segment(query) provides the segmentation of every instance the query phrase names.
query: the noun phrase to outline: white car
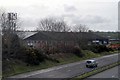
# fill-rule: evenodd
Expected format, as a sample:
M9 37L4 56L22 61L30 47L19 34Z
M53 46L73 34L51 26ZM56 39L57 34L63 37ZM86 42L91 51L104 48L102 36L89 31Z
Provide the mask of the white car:
M87 60L86 63L86 67L97 67L98 65L98 63L94 60Z

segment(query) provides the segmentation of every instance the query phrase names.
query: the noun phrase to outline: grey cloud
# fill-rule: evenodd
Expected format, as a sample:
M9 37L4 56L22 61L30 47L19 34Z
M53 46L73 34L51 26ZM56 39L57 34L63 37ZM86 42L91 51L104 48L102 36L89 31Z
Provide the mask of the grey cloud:
M29 18L25 19L23 19L22 23L23 22L21 26L23 30L24 29L31 30L36 28L37 24L38 24L38 20Z
M101 16L93 15L88 15L84 17L83 20L84 22L91 23L105 23L110 22L110 20L105 18Z
M67 12L72 12L77 10L75 6L69 5L64 5L64 11Z
M94 15L77 15L73 13L68 13L70 14L66 13L65 15L64 13L61 17L65 18L63 19L67 18L67 20L69 20L71 24L71 25L80 24L84 24L88 26L89 28L90 29L95 30L93 29L100 30L109 30L107 31L117 29L116 27L117 27L116 25L113 29L113 25L117 24L115 23L110 20L108 19L110 18L106 18L102 16Z
M49 7L43 4L41 5L30 5L30 7L28 7L35 11L40 10L47 10Z
M75 15L70 13L71 14L64 14L60 16L64 18L66 17L68 17L72 18L77 17Z
M105 23L109 23L110 21L110 20L101 16L95 15L84 15L86 16L80 15L68 14L69 15L66 14L64 15L62 15L62 17L66 17L70 19L72 19L70 20L74 23L72 24L77 24L81 23L86 24L94 24Z
M79 20L83 23L95 24L104 23L111 22L109 20L101 16L93 15L88 15L83 17L79 19L77 20Z

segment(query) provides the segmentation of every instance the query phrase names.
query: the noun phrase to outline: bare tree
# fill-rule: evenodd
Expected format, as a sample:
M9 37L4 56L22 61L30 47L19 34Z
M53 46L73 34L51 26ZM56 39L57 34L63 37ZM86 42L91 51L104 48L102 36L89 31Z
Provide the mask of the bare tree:
M12 33L16 31L18 31L16 30L20 28L20 22L21 24L20 19L17 18L17 13L7 13L4 11L5 12L1 12L0 15L0 27L2 31L2 33L8 32L6 33Z
M49 31L62 32L68 32L70 29L66 23L62 20L59 20L51 18L48 18L40 20L37 30L40 31Z
M74 32L88 32L89 28L85 25L80 24L75 26L74 27Z
M7 19L4 11L0 10L0 27L1 31L3 31L7 28L6 27L7 23L6 25Z

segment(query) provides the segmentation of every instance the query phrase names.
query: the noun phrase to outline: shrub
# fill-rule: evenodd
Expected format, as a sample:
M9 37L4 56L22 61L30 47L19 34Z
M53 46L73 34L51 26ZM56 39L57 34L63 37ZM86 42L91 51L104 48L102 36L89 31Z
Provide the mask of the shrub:
M21 47L19 50L19 54L18 52L16 58L17 59L24 61L25 61L26 57L26 54L27 52L25 47Z
M89 45L87 49L95 53L107 52L112 51L114 51L112 49L107 47L104 45L90 45L90 47Z
M73 53L78 56L81 57L85 56L84 55L81 50L80 47L74 47L73 49Z
M18 53L19 53L19 50L21 46L20 47L20 43L18 35L11 33L9 34L4 34L2 37L2 51L3 49L2 53L3 53L2 57L8 59L12 58L16 58Z
M29 64L35 65L39 65L40 62L44 61L44 57L41 51L36 50L38 49L29 48L28 50L27 48L26 55L26 62Z

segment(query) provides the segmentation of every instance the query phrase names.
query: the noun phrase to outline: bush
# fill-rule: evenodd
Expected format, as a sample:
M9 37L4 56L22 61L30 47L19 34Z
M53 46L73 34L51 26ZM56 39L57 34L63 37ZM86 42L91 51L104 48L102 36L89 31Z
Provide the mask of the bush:
M26 61L28 64L35 65L39 65L40 62L44 61L44 57L41 51L36 50L38 49L29 48L28 50L27 48L26 55Z
M85 56L84 55L81 50L80 47L74 47L73 49L73 53L78 56L81 57Z
M17 59L24 61L26 60L26 54L27 52L25 47L21 47L19 50L19 54L18 52L16 58Z
M90 47L89 45L87 49L95 53L107 52L112 51L114 51L112 49L107 47L104 45L90 45Z
M18 35L11 33L9 34L4 34L2 37L2 51L3 49L2 54L3 54L2 57L6 59L16 58L19 52L21 45L20 47L20 43Z

